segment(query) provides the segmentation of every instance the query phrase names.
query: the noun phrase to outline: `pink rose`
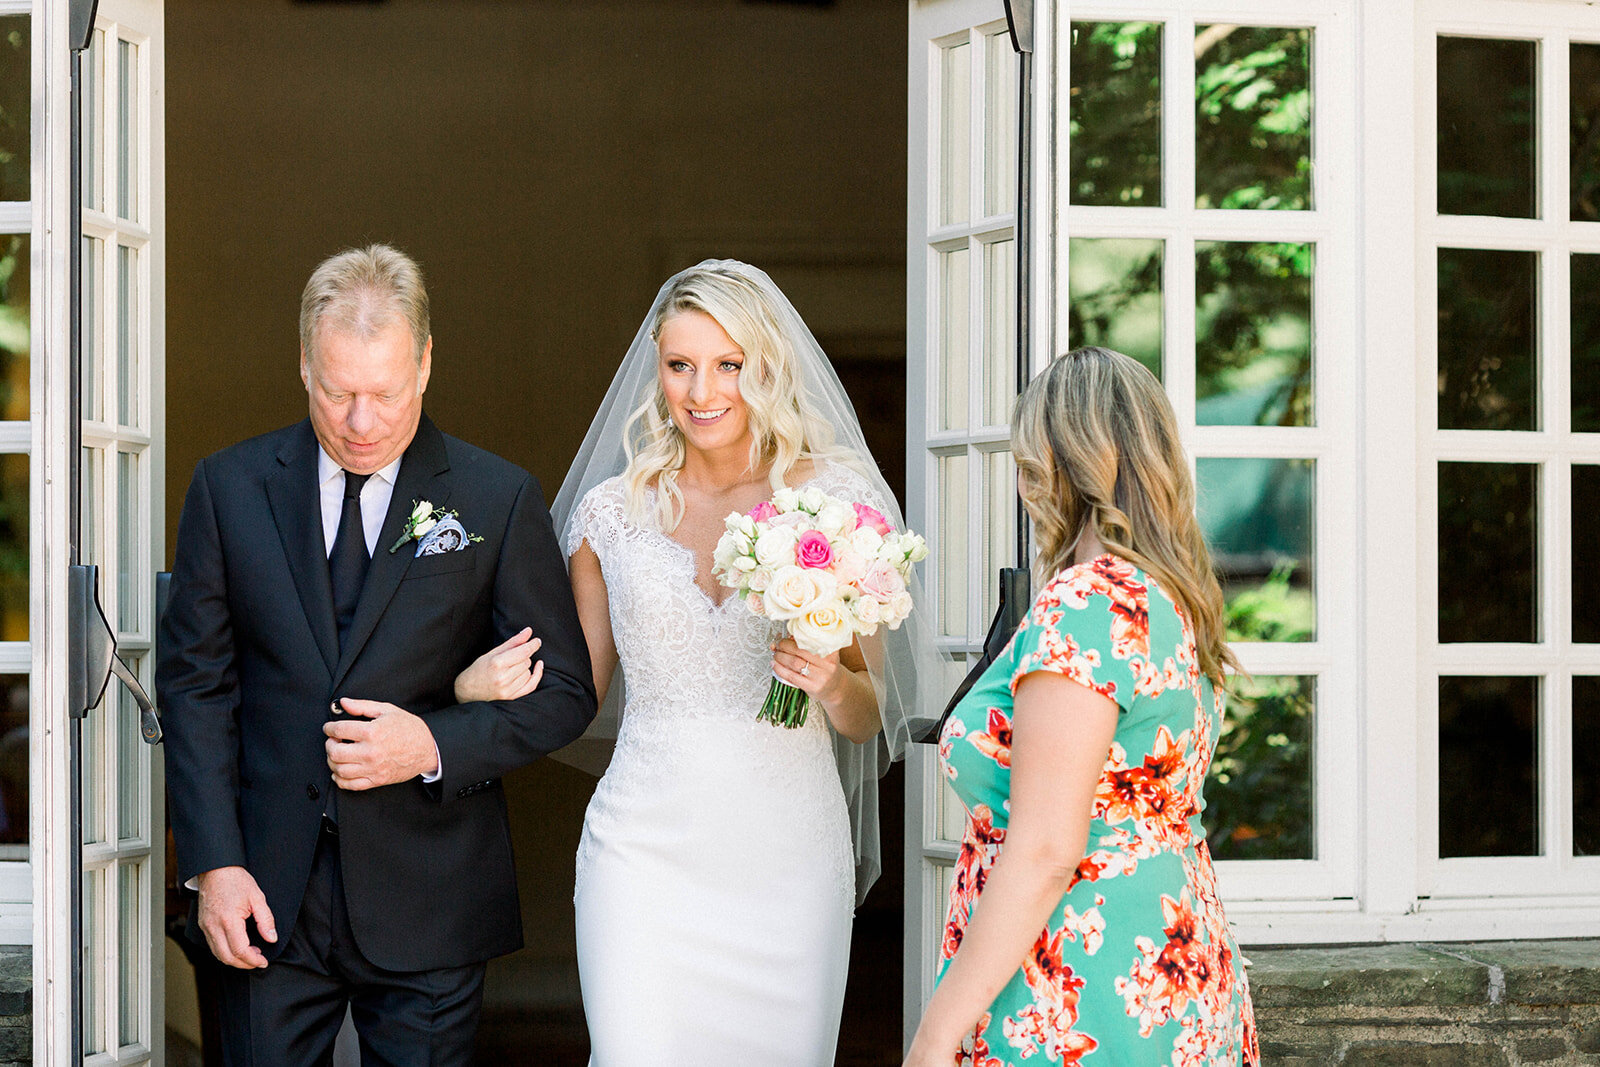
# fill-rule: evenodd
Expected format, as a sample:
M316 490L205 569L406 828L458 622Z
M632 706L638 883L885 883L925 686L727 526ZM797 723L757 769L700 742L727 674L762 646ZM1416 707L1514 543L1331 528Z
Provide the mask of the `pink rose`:
M905 584L898 572L890 565L881 561L874 561L867 569L866 573L856 584L864 595L871 597L886 605L898 594L905 590Z
M778 514L776 507L769 501L762 501L747 513L749 518L758 523L766 522Z
M812 530L801 535L796 544L795 551L796 562L800 567L818 569L827 569L833 561L833 553L827 537L818 531Z
M747 606L752 613L758 616L762 616L766 613L764 603L760 594L752 592L747 596L746 601Z
M886 536L891 532L892 528L882 513L870 506L858 503L852 504L856 513L859 525L872 528L881 536Z

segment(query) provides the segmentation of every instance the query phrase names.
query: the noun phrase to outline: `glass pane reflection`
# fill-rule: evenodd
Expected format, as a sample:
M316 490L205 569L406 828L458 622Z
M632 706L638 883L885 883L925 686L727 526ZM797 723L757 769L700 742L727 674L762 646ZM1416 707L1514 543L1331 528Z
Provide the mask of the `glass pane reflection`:
M1570 326L1571 429L1575 432L1600 432L1600 254L1573 254L1570 261L1571 303Z
M30 197L31 139L31 16L25 14L0 17L0 201L27 201Z
M1010 451L997 451L983 454L984 474L983 564L980 579L985 585L979 591L981 598L981 619L990 619L998 605L998 568L1018 565L1016 527L1018 508L1016 467Z
M985 37L985 144L984 161L985 187L985 215L992 216L1008 213L1014 209L1016 192L1018 77L1019 60L1011 45L1009 32L1003 31Z
M1465 676L1439 678L1439 856L1444 857L1535 855L1539 853L1537 772L1539 679L1532 677L1491 677Z
M995 427L1008 424L1012 407L1017 395L1017 354L1016 339L1017 317L1017 249L1014 241L1006 240L984 244L984 293L983 298L984 330L984 423Z
M1438 210L1440 214L1531 218L1537 216L1536 93L1536 44L1532 41L1439 37L1437 45Z
M29 457L25 454L0 454L0 640L25 641L29 639Z
M940 223L947 225L965 222L969 218L971 186L971 48L967 43L941 50L940 162Z
M1314 543L1316 462L1310 459L1208 458L1197 459L1198 514L1224 591L1229 641L1307 642L1315 637Z
M140 550L139 523L140 497L138 456L120 450L117 454L117 508L118 540L116 548L117 560L117 603L118 627L122 632L137 633L143 629L141 592L144 586L144 568Z
M104 985L102 962L111 956L105 943L107 932L102 897L104 870L91 868L83 873L81 962L82 966L82 1015L83 1049L86 1055L106 1051L106 1044L103 1032L103 1007Z
M29 809L29 680L27 675L0 675L0 844L25 845L30 841Z
M1600 526L1594 519L1600 512L1600 466L1573 464L1570 476L1571 501L1572 573L1572 616L1571 620L1572 640L1579 643L1600 643Z
M1251 209L1303 209L1311 207L1312 150L1311 29L1197 24L1194 43L1196 86L1196 206L1202 208Z
M1539 474L1535 464L1442 462L1438 466L1438 633L1440 642L1537 642L1536 598L1537 529L1535 512Z
M940 503L940 525L937 558L938 578L937 592L941 634L965 638L968 631L967 608L968 580L968 527L969 503L967 497L968 458L966 453L938 458L938 499Z
M1576 856L1600 856L1600 677L1580 677L1573 678L1572 718L1571 725L1573 758L1572 771L1574 781L1572 807L1574 828L1573 851Z
M1570 219L1584 221L1600 221L1600 45L1575 43L1570 46L1569 100L1570 202Z
M1218 859L1314 859L1312 754L1316 680L1313 676L1259 676L1236 680L1225 702L1226 710L1205 793L1204 822L1212 855Z
M30 417L30 241L27 235L2 235L0 239L0 419L11 421L27 421Z
M118 778L118 838L124 841L146 839L147 808L145 789L148 755L140 734L138 708L129 691L119 684L115 689ZM132 670L138 673L139 665L136 657L126 657Z
M142 939L137 936L145 913L141 881L144 864L137 862L124 862L118 865L118 894L120 942L118 953L118 1026L119 1044L126 1046L141 1042L142 1003L143 999L142 963L145 952Z
M969 248L964 247L940 254L940 281L943 311L941 327L942 429L966 429L969 420L968 404L970 388L969 374L971 314L970 282L971 254Z
M1073 22L1071 26L1070 159L1070 203L1104 206L1161 206L1161 23L1119 23Z
M1069 248L1069 298L1068 349L1096 345L1120 351L1139 361L1161 379L1163 368L1163 264L1164 244L1161 240L1073 238Z
M1312 291L1315 249L1309 244L1202 241L1196 243L1196 418L1199 425L1258 425L1303 426L1314 424Z
M1539 428L1537 397L1537 253L1521 251L1442 248L1438 250L1438 424L1440 429L1531 430Z

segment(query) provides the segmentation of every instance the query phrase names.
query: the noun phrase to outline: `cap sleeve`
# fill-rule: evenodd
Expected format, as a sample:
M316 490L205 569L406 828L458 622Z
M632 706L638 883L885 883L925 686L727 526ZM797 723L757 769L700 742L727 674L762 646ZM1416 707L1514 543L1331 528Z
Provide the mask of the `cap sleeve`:
M581 499L570 520L565 535L565 554L569 560L586 541L604 566L611 549L619 538L623 519L623 501L620 479L612 478L595 486Z
M1136 695L1147 688L1141 685L1150 665L1149 594L1142 575L1131 565L1110 555L1065 570L1040 591L1011 644L1012 667L1010 684L1013 694L1023 678L1036 671L1046 671L1064 676L1117 703L1124 710L1129 709Z

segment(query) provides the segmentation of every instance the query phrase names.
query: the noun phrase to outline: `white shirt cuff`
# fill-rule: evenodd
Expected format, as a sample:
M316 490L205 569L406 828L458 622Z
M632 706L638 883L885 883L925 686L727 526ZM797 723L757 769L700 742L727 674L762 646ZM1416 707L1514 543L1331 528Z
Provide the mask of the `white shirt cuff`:
M442 758L439 753L437 743L435 740L434 744L436 760L436 768L432 773L422 774L420 780L424 783L430 784L439 781L442 777Z

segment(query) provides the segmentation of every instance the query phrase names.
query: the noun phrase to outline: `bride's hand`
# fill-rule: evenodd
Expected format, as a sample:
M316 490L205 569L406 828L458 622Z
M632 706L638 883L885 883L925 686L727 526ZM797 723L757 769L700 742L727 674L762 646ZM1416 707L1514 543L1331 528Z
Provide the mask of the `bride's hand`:
M530 662L542 643L540 639L532 637L532 629L526 627L506 641L480 656L454 680L454 691L457 702L519 699L534 691L542 678L544 665L542 660Z
M843 681L839 652L824 656L804 651L791 637L785 637L772 646L774 654L772 664L773 673L783 682L804 691L822 703L830 703L837 695L836 686Z

